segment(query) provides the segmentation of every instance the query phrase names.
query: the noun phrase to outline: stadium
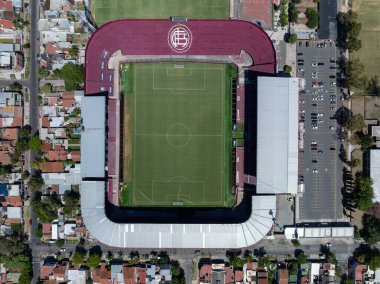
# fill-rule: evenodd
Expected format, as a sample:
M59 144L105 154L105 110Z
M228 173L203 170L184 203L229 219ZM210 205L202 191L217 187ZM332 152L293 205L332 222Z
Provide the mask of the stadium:
M216 20L189 20L182 18L167 20L120 20L106 23L91 36L86 52L85 95L82 108L82 165L81 208L85 223L93 237L108 245L120 247L178 248L245 247L256 243L272 229L276 213L276 194L294 194L297 189L298 162L297 147L298 80L294 78L275 78L276 68L276 56L271 40L258 25L244 21Z

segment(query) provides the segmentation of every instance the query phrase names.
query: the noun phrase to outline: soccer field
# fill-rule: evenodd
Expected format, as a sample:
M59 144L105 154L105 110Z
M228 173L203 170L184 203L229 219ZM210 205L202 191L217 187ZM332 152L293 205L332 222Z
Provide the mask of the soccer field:
M353 3L353 9L359 14L358 20L362 25L362 27L359 38L362 42L362 48L358 52L354 52L352 55L353 58L359 58L364 65L364 74L370 78L374 76L380 77L380 71L379 67L380 63L380 52L377 51L380 49L380 19L379 15L380 7L380 1L376 0L354 0Z
M229 0L194 0L190 1L168 0L93 0L91 9L94 17L97 24L100 25L109 21L119 19L168 19L172 16L181 16L193 19L229 19Z
M229 65L198 63L142 63L140 64L127 64L122 67L121 73L124 104L123 117L123 174L124 186L121 191L121 205L126 206L149 206L230 207L235 203L231 193L231 147L232 141L231 96L231 79L234 69Z

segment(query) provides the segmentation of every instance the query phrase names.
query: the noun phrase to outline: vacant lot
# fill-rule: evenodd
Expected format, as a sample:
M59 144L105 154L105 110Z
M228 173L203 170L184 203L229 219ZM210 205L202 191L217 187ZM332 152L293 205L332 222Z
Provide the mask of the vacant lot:
M122 206L204 206L227 207L234 205L230 193L231 183L230 179L231 165L231 108L230 65L199 63L145 63L129 65L122 68L122 79L132 83L132 88L128 84L124 84L124 148L124 170L124 186L122 190Z
M168 19L172 16L181 16L193 19L229 19L229 0L195 0L189 1L167 0L93 0L91 9L96 21L98 25L117 19L160 19L164 18Z
M359 20L362 24L362 28L360 38L362 41L362 47L360 51L353 54L354 57L359 57L362 62L365 66L365 73L369 78L376 75L380 77L380 52L378 52L380 49L380 19L379 15L380 7L380 0L353 0L354 10L358 12L359 16Z

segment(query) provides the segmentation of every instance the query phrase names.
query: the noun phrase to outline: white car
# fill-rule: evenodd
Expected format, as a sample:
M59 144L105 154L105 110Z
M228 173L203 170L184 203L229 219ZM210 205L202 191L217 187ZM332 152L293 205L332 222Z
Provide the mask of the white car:
M318 169L313 169L312 172L314 173L318 173L319 172Z
M312 72L311 76L312 75L313 76L317 76L319 74L316 72Z
M318 130L318 126L313 126L312 129L314 130Z
M322 117L323 117L323 113L318 113L317 116Z
M312 62L311 66L312 65L313 66L317 66L317 63L316 62Z

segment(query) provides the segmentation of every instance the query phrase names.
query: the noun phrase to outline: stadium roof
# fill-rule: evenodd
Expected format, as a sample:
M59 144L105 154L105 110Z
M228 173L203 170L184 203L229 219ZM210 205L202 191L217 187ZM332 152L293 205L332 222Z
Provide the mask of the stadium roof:
M298 98L299 82L298 78L286 78L258 77L257 122L257 194L282 194L286 193L297 194L298 170Z
M370 176L373 182L373 189L374 193L373 202L380 202L380 149L371 149L370 152Z
M127 248L239 248L249 246L258 242L269 232L272 227L276 211L276 196L252 196L252 213L249 219L245 222L241 224L141 224L122 224L113 222L105 215L105 182L97 181L83 181L81 188L81 209L83 218L87 228L93 237L106 245L116 247Z
M106 96L85 96L82 100L82 107L81 111L82 117L81 153L81 175L83 178L96 177L105 177L105 134L106 116Z

